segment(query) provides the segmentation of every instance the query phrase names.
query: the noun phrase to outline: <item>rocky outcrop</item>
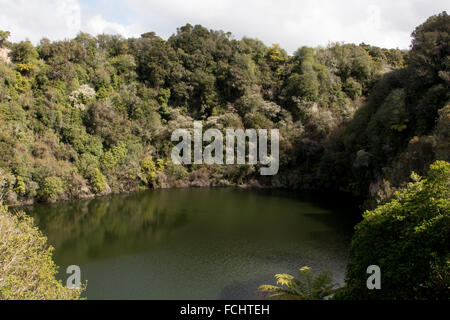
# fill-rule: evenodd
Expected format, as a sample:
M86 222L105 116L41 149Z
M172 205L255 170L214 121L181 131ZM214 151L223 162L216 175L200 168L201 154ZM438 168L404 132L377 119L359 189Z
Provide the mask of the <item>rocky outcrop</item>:
M9 54L10 50L6 48L0 48L0 61L2 61L8 64L11 63L11 58L10 60Z

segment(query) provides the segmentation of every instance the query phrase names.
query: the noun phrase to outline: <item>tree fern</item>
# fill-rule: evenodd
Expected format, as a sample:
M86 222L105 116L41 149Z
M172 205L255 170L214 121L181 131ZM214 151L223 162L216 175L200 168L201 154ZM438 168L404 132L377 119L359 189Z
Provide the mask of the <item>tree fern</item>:
M334 293L335 284L332 283L332 276L330 271L324 271L317 275L316 277L310 268L305 266L300 269L298 278L288 274L276 274L275 277L277 280L277 286L273 285L262 285L259 287L257 292L270 299L281 300L321 300Z

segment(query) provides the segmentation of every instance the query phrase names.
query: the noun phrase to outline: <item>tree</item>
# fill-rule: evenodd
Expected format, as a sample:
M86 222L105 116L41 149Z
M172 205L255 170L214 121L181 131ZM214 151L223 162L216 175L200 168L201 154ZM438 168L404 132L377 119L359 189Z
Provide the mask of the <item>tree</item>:
M431 165L427 178L423 179L413 172L412 177L415 181L406 188L396 193L395 198L371 211L364 212L364 221L357 225L355 234L351 244L349 260L347 271L346 286L336 297L343 299L440 299L448 300L450 296L449 284L450 278L450 163L442 161L437 161ZM368 290L366 284L368 276L365 270L371 265L378 265L381 270L381 290Z
M172 65L175 58L173 50L167 45L165 41L156 35L144 34L144 36L139 39L133 39L130 43L130 49L136 60L136 71L140 79L148 84L149 86L157 88L163 86L169 74L171 65Z
M38 57L38 53L31 42L29 41L23 41L21 42L13 45L11 54L13 62L18 63L33 63Z
M271 48L269 50L267 54L267 58L269 62L270 65L272 66L273 70L279 70L278 68L284 64L288 59L288 57L286 51L282 49L281 48L279 44L273 44Z
M446 160L450 160L450 103L443 108L439 110L440 116L436 124L435 130L435 134L437 142L436 149L438 150L436 155L438 159Z
M81 294L85 288L79 290L66 288L60 281L56 281L57 267L52 259L52 254L53 248L47 245L47 239L33 224L33 219L22 212L15 214L10 213L5 206L0 204L0 300L79 300Z
M268 299L281 300L321 300L334 293L334 284L332 284L332 277L330 272L324 271L316 277L312 272L310 268L305 266L299 269L299 277L297 278L288 274L277 274L275 277L279 286L267 285L263 285L258 288L259 294L268 295Z
M348 95L350 98L355 99L362 95L362 88L361 84L351 77L348 77L344 84L344 90Z
M23 178L6 196L7 201L52 200L91 195L105 187L102 193L123 191L140 183L139 161L150 155L156 159L170 156L170 131L181 126L187 127L192 119L200 119L211 125L262 128L279 128L281 133L282 176L266 183L313 188L331 187L366 195L374 190L373 184L384 179L393 182L402 158L411 164L403 167L403 174L392 187L397 188L413 169L420 173L435 159L447 160L447 114L438 111L448 104L448 18L445 13L431 18L416 31L411 63L403 70L405 51L350 44L332 44L324 48L301 47L292 57L278 45L268 47L260 40L245 38L237 41L227 32L210 30L199 25L185 25L166 41L150 31L137 38L126 39L117 35L91 35L80 32L73 40L53 41L44 38L36 48L28 41L17 43L4 42L8 33L2 32L3 46L12 50L2 50L1 54L6 63L0 63L0 165L14 176ZM424 142L426 157L415 157L408 146L416 135ZM123 141L127 146L124 157L108 151ZM221 172L222 177L232 183L249 177L244 174L228 175ZM119 165L117 159L132 159L132 162ZM107 186L95 168L107 177ZM422 74L431 76L430 80L422 81ZM133 180L135 184L119 182L124 179Z
M290 95L302 98L309 101L316 101L318 98L320 84L317 77L317 73L314 69L315 60L314 59L315 52L312 48L302 47L295 52L294 59L296 63L294 67L295 74L294 72L287 80L287 88Z
M3 47L4 43L6 42L10 35L10 33L11 32L7 31L0 30L0 48Z
M443 82L448 86L450 82L449 62L450 56L450 17L445 11L437 15L432 16L424 23L416 28L412 35L413 39L409 58L411 63L419 77L418 85L425 86L432 83Z

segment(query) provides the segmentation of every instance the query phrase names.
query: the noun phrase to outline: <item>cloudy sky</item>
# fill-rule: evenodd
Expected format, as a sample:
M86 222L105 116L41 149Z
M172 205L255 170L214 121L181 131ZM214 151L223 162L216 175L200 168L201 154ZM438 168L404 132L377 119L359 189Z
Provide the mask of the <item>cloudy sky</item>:
M145 32L153 31L165 39L175 32L176 28L188 23L201 24L208 28L229 31L238 39L247 36L263 40L267 45L278 43L290 53L304 45L311 46L326 45L331 41L338 41L358 43L362 42L389 48L408 48L410 43L410 35L415 27L425 21L427 17L445 10L450 11L450 2L446 0L280 0L105 0L0 0L0 29L10 31L12 35L11 40L16 41L28 39L36 44L43 36L55 40L74 37L80 30L93 34L106 33L121 34L126 37L136 37Z

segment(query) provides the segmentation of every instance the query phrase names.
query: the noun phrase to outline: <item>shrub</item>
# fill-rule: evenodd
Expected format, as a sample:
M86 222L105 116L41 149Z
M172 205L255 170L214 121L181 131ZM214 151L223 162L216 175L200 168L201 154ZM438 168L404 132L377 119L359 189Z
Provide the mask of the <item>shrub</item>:
M16 180L16 184L15 189L14 189L16 193L22 196L26 194L26 186L22 177L21 176L17 176Z
M98 168L96 168L92 170L90 174L90 181L96 192L102 192L106 188L107 182L106 178L101 172Z
M365 212L363 221L357 225L355 234L351 244L349 262L347 272L346 287L337 297L348 299L449 299L450 263L450 163L442 161L436 161L430 168L428 176L425 180L413 173L414 183L396 194L394 199L372 211ZM367 277L366 270L369 265L378 265L381 270L381 290L368 290L366 286Z
M40 190L40 194L44 201L52 201L57 200L59 196L63 194L65 190L64 185L61 179L58 177L50 176L52 177L45 177L44 181Z
M95 100L96 94L95 90L87 85L82 85L80 88L75 91L73 91L69 97L69 100L73 106L78 108L82 110L85 110L87 104Z
M353 78L351 78L351 77L347 79L344 84L344 91L348 94L350 98L355 99L362 95L362 85Z
M14 44L12 47L11 55L14 62L19 63L27 63L35 61L38 57L38 54L36 50L30 41L26 40L28 41L23 41L17 44Z
M7 211L6 207L0 204L0 300L75 300L80 299L80 295L84 289L79 290L66 288L61 282L56 280L57 267L52 260L52 254L53 248L47 245L47 239L37 228L33 226L33 219L27 216L23 213L19 213L14 215Z
M152 185L155 182L157 174L157 169L155 164L151 157L147 157L141 161L141 165L142 179L144 183L148 185Z
M111 173L111 174L115 172L118 166L122 165L126 158L128 150L124 142L119 142L119 143L111 148L111 149L104 153L103 157L101 159L101 163L102 171L108 174Z
M165 170L165 165L166 167L165 161L162 159L157 159L156 164L158 171L162 171L161 172Z
M171 178L176 180L177 181L181 181L185 179L188 175L188 171L186 169L183 165L178 165L174 164L170 161L168 161L165 167L165 173Z

